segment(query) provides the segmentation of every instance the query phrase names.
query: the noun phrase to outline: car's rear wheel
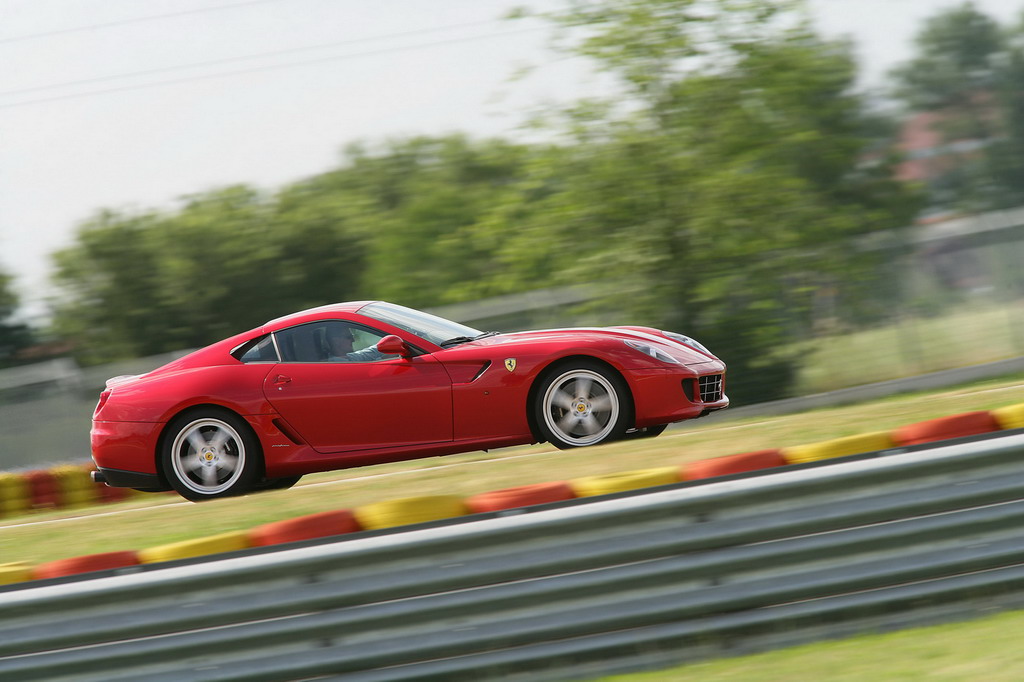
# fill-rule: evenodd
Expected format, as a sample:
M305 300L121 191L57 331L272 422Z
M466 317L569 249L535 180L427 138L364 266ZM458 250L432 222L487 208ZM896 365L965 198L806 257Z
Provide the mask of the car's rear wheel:
M262 455L259 444L250 427L238 416L226 410L211 408L184 413L171 421L162 447L161 461L164 474L169 484L185 498L197 501L242 494L253 487L262 468Z
M565 449L599 444L622 436L631 413L629 390L622 377L609 368L597 362L578 360L569 364L561 365L543 376L534 401L534 417L541 436L560 449Z

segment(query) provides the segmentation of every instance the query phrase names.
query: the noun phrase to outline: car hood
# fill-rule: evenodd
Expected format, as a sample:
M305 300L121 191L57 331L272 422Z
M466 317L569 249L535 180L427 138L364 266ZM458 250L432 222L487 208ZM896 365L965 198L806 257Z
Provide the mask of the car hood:
M618 340L631 340L651 344L667 350L685 365L693 365L714 362L721 362L717 357L706 354L662 335L658 330L617 327L601 327L597 328L564 328L504 333L457 346L461 348L542 342L562 341L567 343Z

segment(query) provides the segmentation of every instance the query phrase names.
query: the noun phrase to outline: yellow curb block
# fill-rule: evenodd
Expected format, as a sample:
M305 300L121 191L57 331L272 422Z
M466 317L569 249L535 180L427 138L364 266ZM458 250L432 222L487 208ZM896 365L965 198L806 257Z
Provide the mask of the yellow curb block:
M141 563L154 563L246 549L250 546L247 529L215 535L192 540L178 542L145 549L138 551L138 556Z
M995 409L990 412L1002 430L1006 430L1011 429L1024 428L1024 404L1016 404Z
M661 467L656 468L615 473L578 478L569 481L570 486L578 497L584 497L607 494L648 487L671 484L681 482L679 467Z
M31 580L33 576L31 564L23 562L17 562L15 563L8 563L0 564L0 585L11 584Z
M816 461L849 455L888 449L895 446L890 431L855 435L816 443L783 448L781 453L788 463L793 464Z
M380 529L425 522L465 515L468 511L462 497L451 495L438 495L403 498L382 501L358 507L353 511L360 525L365 529Z

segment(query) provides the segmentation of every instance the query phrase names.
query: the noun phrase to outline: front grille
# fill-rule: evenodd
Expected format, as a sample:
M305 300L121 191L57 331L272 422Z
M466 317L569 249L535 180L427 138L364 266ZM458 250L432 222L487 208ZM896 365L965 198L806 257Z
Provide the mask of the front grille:
M718 401L722 398L723 384L723 374L700 376L699 381L700 398L705 403Z

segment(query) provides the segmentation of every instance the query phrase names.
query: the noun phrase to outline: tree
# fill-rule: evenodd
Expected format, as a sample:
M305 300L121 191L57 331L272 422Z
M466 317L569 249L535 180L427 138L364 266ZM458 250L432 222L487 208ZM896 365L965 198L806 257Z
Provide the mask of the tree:
M190 197L178 212L130 214L104 211L80 228L75 245L56 254L57 280L65 295L54 311L55 326L63 337L76 340L79 360L92 363L201 346L295 310L350 297L358 283L360 252L343 228L313 206L301 210L294 205L294 190L287 200L277 201L240 185Z
M808 27L795 0L574 0L565 12L548 16L563 31L564 49L593 58L622 82L621 94L605 101L580 101L559 114L553 142L529 145L448 135L350 147L339 167L266 196L243 187L196 195L177 212L102 215L82 229L77 245L58 257L71 300L59 312L60 321L81 335L94 360L102 355L153 352L206 342L299 307L349 298L380 298L427 307L558 285L589 285L600 295L585 308L593 322L640 323L690 333L714 345L731 367L730 394L740 401L784 396L798 358L792 342L813 324L816 290L841 286L846 297L872 295L873 258L850 245L857 236L906 224L917 209L913 195L891 180L886 162L866 162L877 121L853 91L855 68L848 44L820 40Z
M1024 90L1024 55L1020 43L1022 28L1008 29L978 10L973 3L967 2L929 18L915 39L916 53L912 59L892 71L895 95L913 112L935 113L933 127L942 141L933 151L933 174L927 180L933 206L978 211L1017 206L1024 202Z
M969 1L940 13L928 19L915 38L916 54L908 63L896 67L892 72L899 97L915 110L938 110L953 106L974 111L978 105L976 97L980 91L993 89L999 77L998 56L1005 47L1004 35L997 22L981 12Z
M19 299L13 288L13 277L0 270L0 367L6 367L17 363L16 355L18 351L29 346L32 342L32 334L27 325L13 321L12 318L19 306Z
M848 45L821 40L803 23L793 3L639 0L629 3L579 0L568 12L551 17L562 27L586 36L565 49L597 59L601 67L619 76L630 98L624 106L580 106L566 113L574 164L562 188L551 198L565 227L560 243L574 246L573 262L563 273L582 281L605 281L615 292L602 303L612 308L629 307L655 325L686 331L711 342L733 369L730 393L742 401L782 396L798 361L791 342L810 326L814 291L820 286L872 277L872 259L850 247L853 237L908 224L918 205L911 194L890 179L890 167L863 163L870 139L865 133L871 122L862 99L853 93L855 66ZM572 241L572 233L589 235L588 242Z

